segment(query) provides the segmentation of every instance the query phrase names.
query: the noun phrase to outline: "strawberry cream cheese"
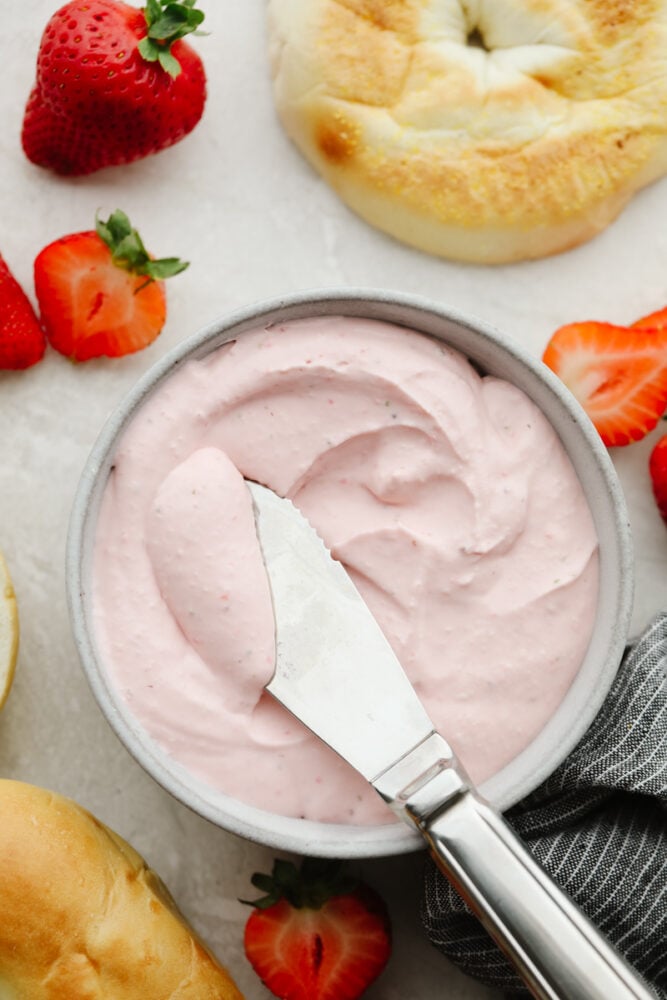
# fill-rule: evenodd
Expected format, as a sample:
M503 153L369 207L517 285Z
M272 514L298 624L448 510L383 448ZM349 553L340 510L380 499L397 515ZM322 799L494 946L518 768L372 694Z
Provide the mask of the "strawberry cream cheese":
M273 671L274 644L271 602L244 476L293 499L347 569L375 615L433 719L479 783L499 770L534 738L565 696L586 651L595 617L598 581L597 538L584 494L555 431L525 393L496 377L482 377L462 355L432 339L382 322L323 317L259 329L176 371L142 406L120 441L99 514L94 564L94 613L98 650L129 709L158 744L201 780L243 801L280 814L332 822L375 823L394 819L374 791L262 690Z

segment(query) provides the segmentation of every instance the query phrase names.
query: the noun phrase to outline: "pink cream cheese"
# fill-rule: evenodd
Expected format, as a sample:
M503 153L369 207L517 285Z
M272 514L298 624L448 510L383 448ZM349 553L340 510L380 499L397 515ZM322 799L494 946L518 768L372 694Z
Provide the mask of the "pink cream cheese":
M331 822L382 823L393 818L378 796L358 776L262 691L273 670L274 644L271 602L244 477L264 484L295 502L352 576L436 723L478 783L494 774L529 744L562 701L587 650L596 610L598 583L597 539L589 509L572 466L548 421L521 390L495 377L481 377L461 354L425 336L376 321L323 317L259 329L179 369L145 402L121 438L99 514L93 571L96 641L113 683L135 717L160 746L201 780L242 801L279 814Z

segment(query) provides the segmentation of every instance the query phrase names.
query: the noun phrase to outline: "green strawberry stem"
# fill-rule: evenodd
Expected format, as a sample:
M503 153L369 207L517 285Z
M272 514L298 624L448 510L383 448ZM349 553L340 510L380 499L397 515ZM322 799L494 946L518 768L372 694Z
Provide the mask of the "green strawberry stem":
M147 281L135 290L139 292L154 280L164 280L185 270L190 264L175 257L152 259L149 255L137 230L133 228L127 215L117 208L105 223L96 216L96 233L110 249L114 264L123 269L135 274L147 277Z
M284 898L295 909L307 908L320 909L330 898L352 892L358 884L357 880L345 875L342 862L321 859L305 858L299 870L290 862L282 860L275 860L271 876L255 872L251 879L252 884L266 894L258 900L239 900L244 904L253 906L259 909L267 909Z
M148 29L147 35L138 42L138 49L142 57L149 62L159 62L162 68L174 78L181 72L180 64L170 51L173 43L188 34L197 31L205 16L202 11L193 8L197 0L182 0L178 2L171 0L147 0L144 12Z

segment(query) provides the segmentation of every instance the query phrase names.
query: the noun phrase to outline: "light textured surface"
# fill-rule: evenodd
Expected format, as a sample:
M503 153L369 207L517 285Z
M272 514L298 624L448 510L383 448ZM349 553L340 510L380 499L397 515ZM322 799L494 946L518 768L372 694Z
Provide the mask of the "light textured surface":
M77 369L53 352L31 372L0 375L0 540L16 587L22 624L22 640L15 685L0 719L0 772L71 795L132 843L161 875L186 914L235 975L250 1000L268 998L242 956L241 936L247 910L236 900L248 894L251 872L269 866L272 853L223 833L171 800L129 757L108 728L88 691L72 641L65 602L64 555L68 515L79 474L105 416L136 380L164 352L220 314L252 301L304 288L363 285L417 292L487 319L539 354L555 326L576 319L631 321L667 303L667 234L659 222L667 206L667 182L642 191L614 225L589 244L556 258L493 269L444 263L398 245L351 215L291 147L274 118L266 52L264 0L208 0L208 37L194 41L206 60L211 92L203 121L188 139L157 157L80 180L61 180L29 165L20 150L19 131L41 29L57 4L51 0L25 0L3 11L3 70L9 85L0 90L0 161L1 251L30 294L32 259L44 244L66 232L89 228L95 211L123 207L141 229L148 247L160 255L178 253L193 265L169 285L169 323L155 345L138 355L118 361L91 362ZM459 975L425 942L418 919L422 859L417 856L363 864L362 871L391 902L396 934L395 954L384 976L368 993L369 1000L419 1000L437 995L459 1000L492 996ZM651 498L646 461L653 437L614 456L629 502L637 555L636 631L667 602L667 534Z

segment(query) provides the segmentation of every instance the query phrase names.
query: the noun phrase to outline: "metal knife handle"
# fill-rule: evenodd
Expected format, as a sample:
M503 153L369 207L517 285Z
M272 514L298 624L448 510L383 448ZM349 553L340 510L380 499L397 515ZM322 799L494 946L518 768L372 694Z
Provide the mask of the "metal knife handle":
M537 1000L656 1000L653 994L569 897L555 885L497 811L476 795L445 743L441 742L450 756L441 757L399 789L410 768L403 760L373 783L401 818L415 824L427 841L435 861L480 920L483 926L511 961ZM427 758L423 746L436 747L440 737L434 734L415 754L422 766Z
M502 818L472 792L464 793L438 816L419 825L437 864L476 913L486 929L515 965L535 996L544 1000L648 1000L652 996L636 975L569 897L554 884Z

